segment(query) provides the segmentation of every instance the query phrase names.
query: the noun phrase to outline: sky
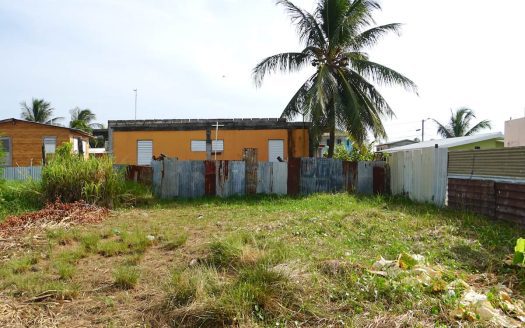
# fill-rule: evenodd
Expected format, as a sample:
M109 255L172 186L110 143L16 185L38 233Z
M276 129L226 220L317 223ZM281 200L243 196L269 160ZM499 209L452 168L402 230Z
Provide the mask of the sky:
M25 0L0 0L0 118L20 117L20 102L39 97L51 102L57 116L69 117L69 110L77 106L94 110L99 122L105 123L109 120L134 118L134 89L138 90L137 119L187 118L225 118L278 117L291 97L308 76L315 71L311 66L299 73L271 75L259 89L255 87L251 74L253 67L267 56L282 52L303 50L288 15L272 0ZM376 13L377 24L397 22L404 24L401 36L389 35L368 52L372 60L387 65L412 79L419 86L419 95L407 93L402 88L379 88L396 113L396 118L384 121L390 141L420 136L421 119L433 118L446 123L452 109L464 106L472 108L480 119L490 119L494 130L503 132L505 120L525 116L525 20L521 18L525 10L525 0L490 1L486 0L382 0L383 11ZM425 139L436 138L436 125L428 120L425 125ZM295 0L295 4L307 10L314 10L315 0Z

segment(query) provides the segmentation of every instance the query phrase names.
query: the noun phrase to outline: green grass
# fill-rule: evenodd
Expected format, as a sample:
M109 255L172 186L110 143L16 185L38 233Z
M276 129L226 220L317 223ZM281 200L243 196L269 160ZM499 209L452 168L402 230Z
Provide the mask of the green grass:
M35 243L28 253L15 252L3 254L9 258L0 271L0 286L14 299L33 297L48 287L57 287L54 298L75 297L80 301L65 304L71 312L96 326L105 315L110 323L120 326L142 323L152 326L212 327L225 325L271 327L280 326L376 326L455 325L448 313L458 305L459 296L442 292L445 285L460 278L488 291L500 283L512 288L516 299L522 299L525 292L525 274L522 269L505 265L505 257L512 253L515 242L525 231L514 225L492 221L476 215L416 204L401 198L361 197L342 195L315 195L303 198L269 197L188 200L150 204L141 209L119 210L102 224L71 229L51 229L44 233L47 243ZM416 283L408 271L392 278L370 273L371 265L382 256L387 259L396 259L402 253L424 255L430 264L442 266L442 276L431 280L428 285ZM479 322L461 322L465 325L480 326ZM89 306L99 312L95 315L85 309ZM141 315L129 316L139 308ZM111 300L111 307L99 300ZM77 310L74 304L84 304Z
M10 181L0 181L0 223L8 216L22 214L27 212L36 210L41 208L42 204L42 196L40 183L31 181L26 182Z
M124 289L132 289L136 285L138 281L140 276L140 272L137 267L133 266L124 265L117 268L114 273L114 283L116 287Z

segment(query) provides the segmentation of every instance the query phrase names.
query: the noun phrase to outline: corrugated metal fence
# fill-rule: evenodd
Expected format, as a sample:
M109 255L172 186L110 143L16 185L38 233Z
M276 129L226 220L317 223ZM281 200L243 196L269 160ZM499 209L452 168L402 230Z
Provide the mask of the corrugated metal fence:
M448 173L448 202L450 207L460 209L467 210L494 218L525 224L525 147L485 150L476 150L449 152Z
M0 167L0 175L3 179L8 180L24 181L25 180L41 180L42 172L42 166L33 166L29 167Z
M388 160L390 167L390 177L391 191L393 195L405 195L413 200L421 202L430 202L440 206L445 206L447 183L447 149L432 148L430 149L423 149L393 153Z
M244 161L180 161L173 159L166 159L152 162L153 178L153 189L156 196L165 199L178 197L185 198L193 198L208 195L215 195L221 197L250 194L270 194L287 195L308 194L322 192L331 192L354 191L370 194L375 190L378 194L384 192L385 181L378 181L374 184L374 169L382 169L384 174L378 175L384 179L385 162L373 162L351 163L333 159L315 158L292 159L288 162L262 162L252 163ZM383 186L383 189L375 187L374 185Z

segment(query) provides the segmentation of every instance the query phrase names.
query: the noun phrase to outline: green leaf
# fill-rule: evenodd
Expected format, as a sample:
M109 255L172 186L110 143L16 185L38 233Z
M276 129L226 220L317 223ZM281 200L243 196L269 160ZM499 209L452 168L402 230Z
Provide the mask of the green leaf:
M515 249L515 253L513 261L514 264L525 264L525 239L521 238L519 238L516 243Z

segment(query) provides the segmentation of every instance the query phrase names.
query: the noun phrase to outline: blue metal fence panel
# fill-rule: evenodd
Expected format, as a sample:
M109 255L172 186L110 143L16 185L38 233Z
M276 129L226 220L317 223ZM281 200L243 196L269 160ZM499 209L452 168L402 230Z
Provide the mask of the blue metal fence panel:
M281 162L258 162L257 179L257 194L270 194L287 195L287 179L288 167L287 163Z
M41 180L42 176L42 166L32 166L30 167L6 167L0 168L0 172L3 179L8 180L18 181L33 180L37 181Z
M178 197L185 198L196 198L204 196L205 192L204 186L205 172L204 161L177 161L175 168L178 181Z
M301 194L308 194L322 192L339 192L345 190L344 182L345 180L343 174L343 165L341 160L322 158L301 158L301 167L300 186Z
M358 163L358 171L357 192L363 194L369 195L373 194L373 167L384 167L386 162L380 161L375 161L365 162L363 161Z
M316 186L317 182L316 175L316 158L301 158L300 177L300 193L304 195L310 194L316 192Z
M287 189L288 171L288 167L287 163L283 162L273 162L272 164L273 168L272 173L272 193L279 195L286 195L288 190Z
M205 163L201 161L178 161L174 159L166 159L163 161L153 162L153 188L155 195L165 199L178 197L189 198L205 196ZM352 189L355 172L348 167L345 172L342 160L319 158L302 158L300 164L299 189L301 194L307 194L327 192L342 192ZM220 197L226 197L246 194L246 167L244 161L216 161L215 166L215 177L216 185L214 189L216 195ZM259 162L257 166L257 194L287 194L288 188L288 163L281 163ZM356 165L358 170L355 184L358 193L373 194L373 166L384 166L384 162L361 162Z

